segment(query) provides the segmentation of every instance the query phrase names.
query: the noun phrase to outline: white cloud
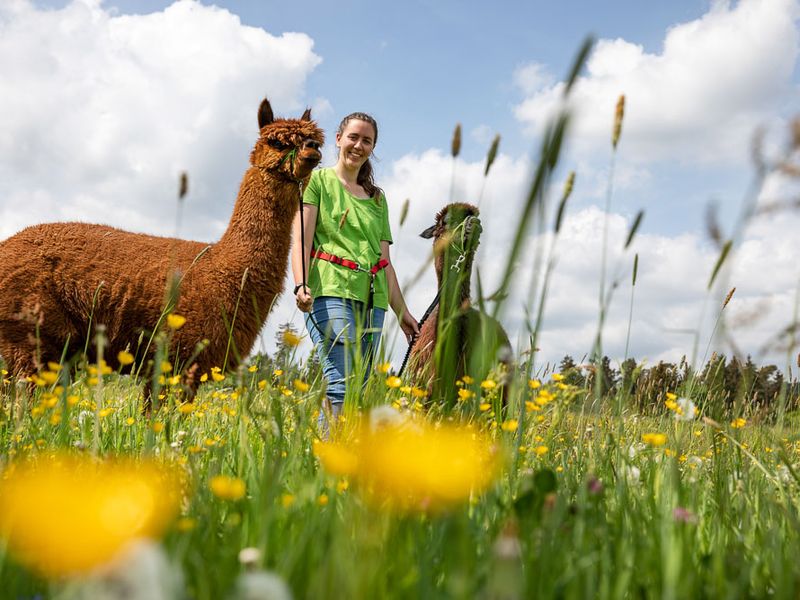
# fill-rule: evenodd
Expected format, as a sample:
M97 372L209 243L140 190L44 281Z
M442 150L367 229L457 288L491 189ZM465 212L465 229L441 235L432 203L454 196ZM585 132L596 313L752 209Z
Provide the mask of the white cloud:
M798 51L797 0L742 0L734 5L730 2L716 2L702 18L675 26L668 30L660 53L648 53L640 46L621 39L599 41L573 91L574 104L577 111L575 143L577 149L588 155L598 147L609 148L615 104L620 94L626 94L626 110L622 138L625 156L642 161L681 157L686 161L743 162L747 159L749 141L756 127L797 99L797 91L791 82ZM531 84L527 98L516 107L516 117L537 133L562 97L563 82L540 89Z
M291 33L275 36L257 28L245 26L230 12L187 0L179 1L162 11L145 15L116 16L96 1L74 1L61 10L40 10L24 0L0 6L0 114L0 237L5 237L29 224L62 219L101 222L149 233L174 234L178 173L188 171L190 187L181 235L213 241L224 231L257 133L257 104L267 94L278 114L299 112L307 105L303 96L305 80L321 59L313 51L313 41L305 34ZM313 104L324 109L327 101L318 98Z
M554 77L548 71L545 65L536 62L532 62L522 66L515 70L513 77L514 83L526 94L532 94L539 91L544 87L553 85Z

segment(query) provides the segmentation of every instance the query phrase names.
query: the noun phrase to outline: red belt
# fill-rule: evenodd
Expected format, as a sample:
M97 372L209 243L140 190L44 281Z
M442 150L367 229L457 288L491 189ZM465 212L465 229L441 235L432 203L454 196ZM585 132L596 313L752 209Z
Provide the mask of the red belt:
M369 269L362 268L359 264L353 261L330 254L313 248L311 252L311 257L323 260L346 267L352 270L358 271L367 272L374 276L380 271L389 265L389 261L385 259L381 259Z

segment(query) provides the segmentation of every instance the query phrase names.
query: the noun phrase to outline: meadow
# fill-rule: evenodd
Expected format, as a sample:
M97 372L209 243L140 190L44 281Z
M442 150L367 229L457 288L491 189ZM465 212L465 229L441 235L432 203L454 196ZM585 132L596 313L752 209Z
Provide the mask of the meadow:
M654 378L637 388L642 369L622 367L624 385L604 386L604 378L579 375L603 372L602 327L611 294L601 277L596 343L587 365L558 369L537 363L531 350L516 355L512 369L476 379L440 359L437 372L446 383L433 389L393 373L388 363L373 364L364 390L350 385L344 416L326 436L319 419L324 389L318 361L297 359L298 334L287 326L279 329L279 350L272 356L253 356L234 373L215 369L200 375L203 383L194 402L185 402L186 365L170 363L169 336L185 324L181 315L167 314L164 328L154 336L155 359L133 350L103 361L103 334L98 331L94 360L76 358L46 365L27 381L16 381L0 370L0 467L0 598L488 598L796 598L800 592L800 503L800 437L797 430L798 383L789 371L767 403L752 403L752 381L731 400L715 382L712 369L690 369L677 385ZM571 116L566 105L543 137L540 157L500 289L506 287L524 238L532 231L558 231L571 189L570 181L551 208L552 180ZM550 265L544 244L529 333L530 349L543 327ZM731 236L708 278L712 290L736 240ZM620 137L625 103L621 99L610 134L613 151ZM586 44L567 80L567 94L590 49ZM154 410L142 412L141 387L151 386ZM136 377L137 366L148 362L153 376ZM504 294L494 294L493 313L500 315ZM634 238L641 218L634 220L626 245Z

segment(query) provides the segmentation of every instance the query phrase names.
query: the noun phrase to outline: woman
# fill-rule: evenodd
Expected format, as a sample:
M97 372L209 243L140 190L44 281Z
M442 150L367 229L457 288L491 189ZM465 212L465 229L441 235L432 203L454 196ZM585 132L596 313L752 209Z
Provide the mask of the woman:
M299 213L294 222L291 260L295 284L294 291L298 308L306 314L306 326L315 345L320 350L328 397L334 419L342 412L347 380L358 356L366 363L365 378L377 350L387 305L391 305L408 340L418 332L417 320L408 312L391 262L389 247L392 242L385 195L374 182L370 158L378 136L377 122L365 113L352 113L342 120L336 133L336 145L339 150L336 166L313 172L304 192L304 247L301 253L301 223ZM303 285L303 272L307 275L307 286Z

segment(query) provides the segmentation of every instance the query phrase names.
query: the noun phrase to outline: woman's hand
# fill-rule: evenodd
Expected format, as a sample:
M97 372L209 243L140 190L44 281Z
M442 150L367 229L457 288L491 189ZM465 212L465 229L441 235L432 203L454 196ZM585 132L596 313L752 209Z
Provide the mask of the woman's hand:
M308 286L300 286L296 294L296 304L299 310L306 313L310 312L313 304L313 298L310 293Z
M419 329L417 320L407 311L402 313L399 319L399 323L402 330L406 336L408 342L410 343L414 337L419 334Z

